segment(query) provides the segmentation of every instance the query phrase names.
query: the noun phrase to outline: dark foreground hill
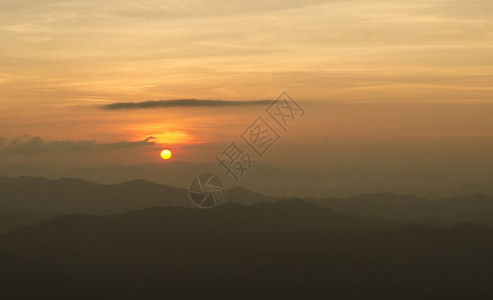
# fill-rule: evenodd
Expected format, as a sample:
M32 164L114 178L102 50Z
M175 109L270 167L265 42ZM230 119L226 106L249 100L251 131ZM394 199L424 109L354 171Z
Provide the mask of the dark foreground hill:
M38 223L45 220L50 219L58 215L58 213L52 212L46 212L42 213L29 210L21 209L23 210L4 211L0 211L0 233L5 232L11 231L20 227L24 226Z
M59 217L0 236L0 289L3 299L18 299L28 297L38 299L489 299L493 294L491 279L493 275L493 230L486 227L463 225L446 228L402 227L393 223L376 219L343 215L299 200L290 200L272 204L259 204L245 207L230 203L212 210L184 208L155 208L109 216L72 215Z

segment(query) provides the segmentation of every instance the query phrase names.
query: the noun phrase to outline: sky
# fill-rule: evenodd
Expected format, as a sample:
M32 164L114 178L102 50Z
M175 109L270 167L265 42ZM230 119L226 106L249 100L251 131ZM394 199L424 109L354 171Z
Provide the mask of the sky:
M401 0L318 0L201 0L98 1L88 0L0 0L0 166L18 163L71 166L160 162L159 151L165 148L173 150L173 160L196 162L211 161L265 111L268 102L286 91L306 112L263 158L265 162L278 166L320 173L341 170L401 171L458 168L479 178L492 166L493 134L493 2L489 0L457 1L453 0L403 1Z

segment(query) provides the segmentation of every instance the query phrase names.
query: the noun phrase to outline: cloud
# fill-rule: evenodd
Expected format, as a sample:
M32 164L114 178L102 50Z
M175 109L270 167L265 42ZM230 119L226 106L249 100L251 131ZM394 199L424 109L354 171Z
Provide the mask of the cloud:
M68 140L52 141L48 141L48 142L37 136L35 137L24 136L15 138L8 141L4 138L0 138L0 153L5 154L27 155L54 152L70 152L93 151L110 150L131 148L155 145L155 137L149 137L140 141L122 141L113 143L99 144L94 141L72 141Z
M176 107L220 107L243 106L251 106L266 105L270 104L273 100L258 100L242 101L220 100L209 100L187 99L176 99L172 100L159 100L155 101L135 102L118 102L110 104L104 105L101 107L106 110L127 110L142 109L153 108Z

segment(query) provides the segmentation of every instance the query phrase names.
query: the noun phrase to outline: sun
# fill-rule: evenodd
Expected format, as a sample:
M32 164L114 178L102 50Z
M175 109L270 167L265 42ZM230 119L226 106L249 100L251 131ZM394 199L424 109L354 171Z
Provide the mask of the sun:
M161 151L160 155L162 159L167 160L171 158L172 156L172 152L169 150L166 149Z

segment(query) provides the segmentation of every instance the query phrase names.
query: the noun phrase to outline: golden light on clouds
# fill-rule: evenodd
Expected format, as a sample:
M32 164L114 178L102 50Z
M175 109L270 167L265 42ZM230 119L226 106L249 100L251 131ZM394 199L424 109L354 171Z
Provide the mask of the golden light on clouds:
M162 144L181 144L188 143L192 141L192 139L189 135L184 132L174 131L176 132L171 132L159 133L154 135L152 135L156 137L156 142Z
M161 123L146 123L128 126L127 132L140 139L150 136L154 137L157 144L183 144L194 143L194 137L185 131L187 129L176 129L177 126L172 124L174 120L168 120Z

